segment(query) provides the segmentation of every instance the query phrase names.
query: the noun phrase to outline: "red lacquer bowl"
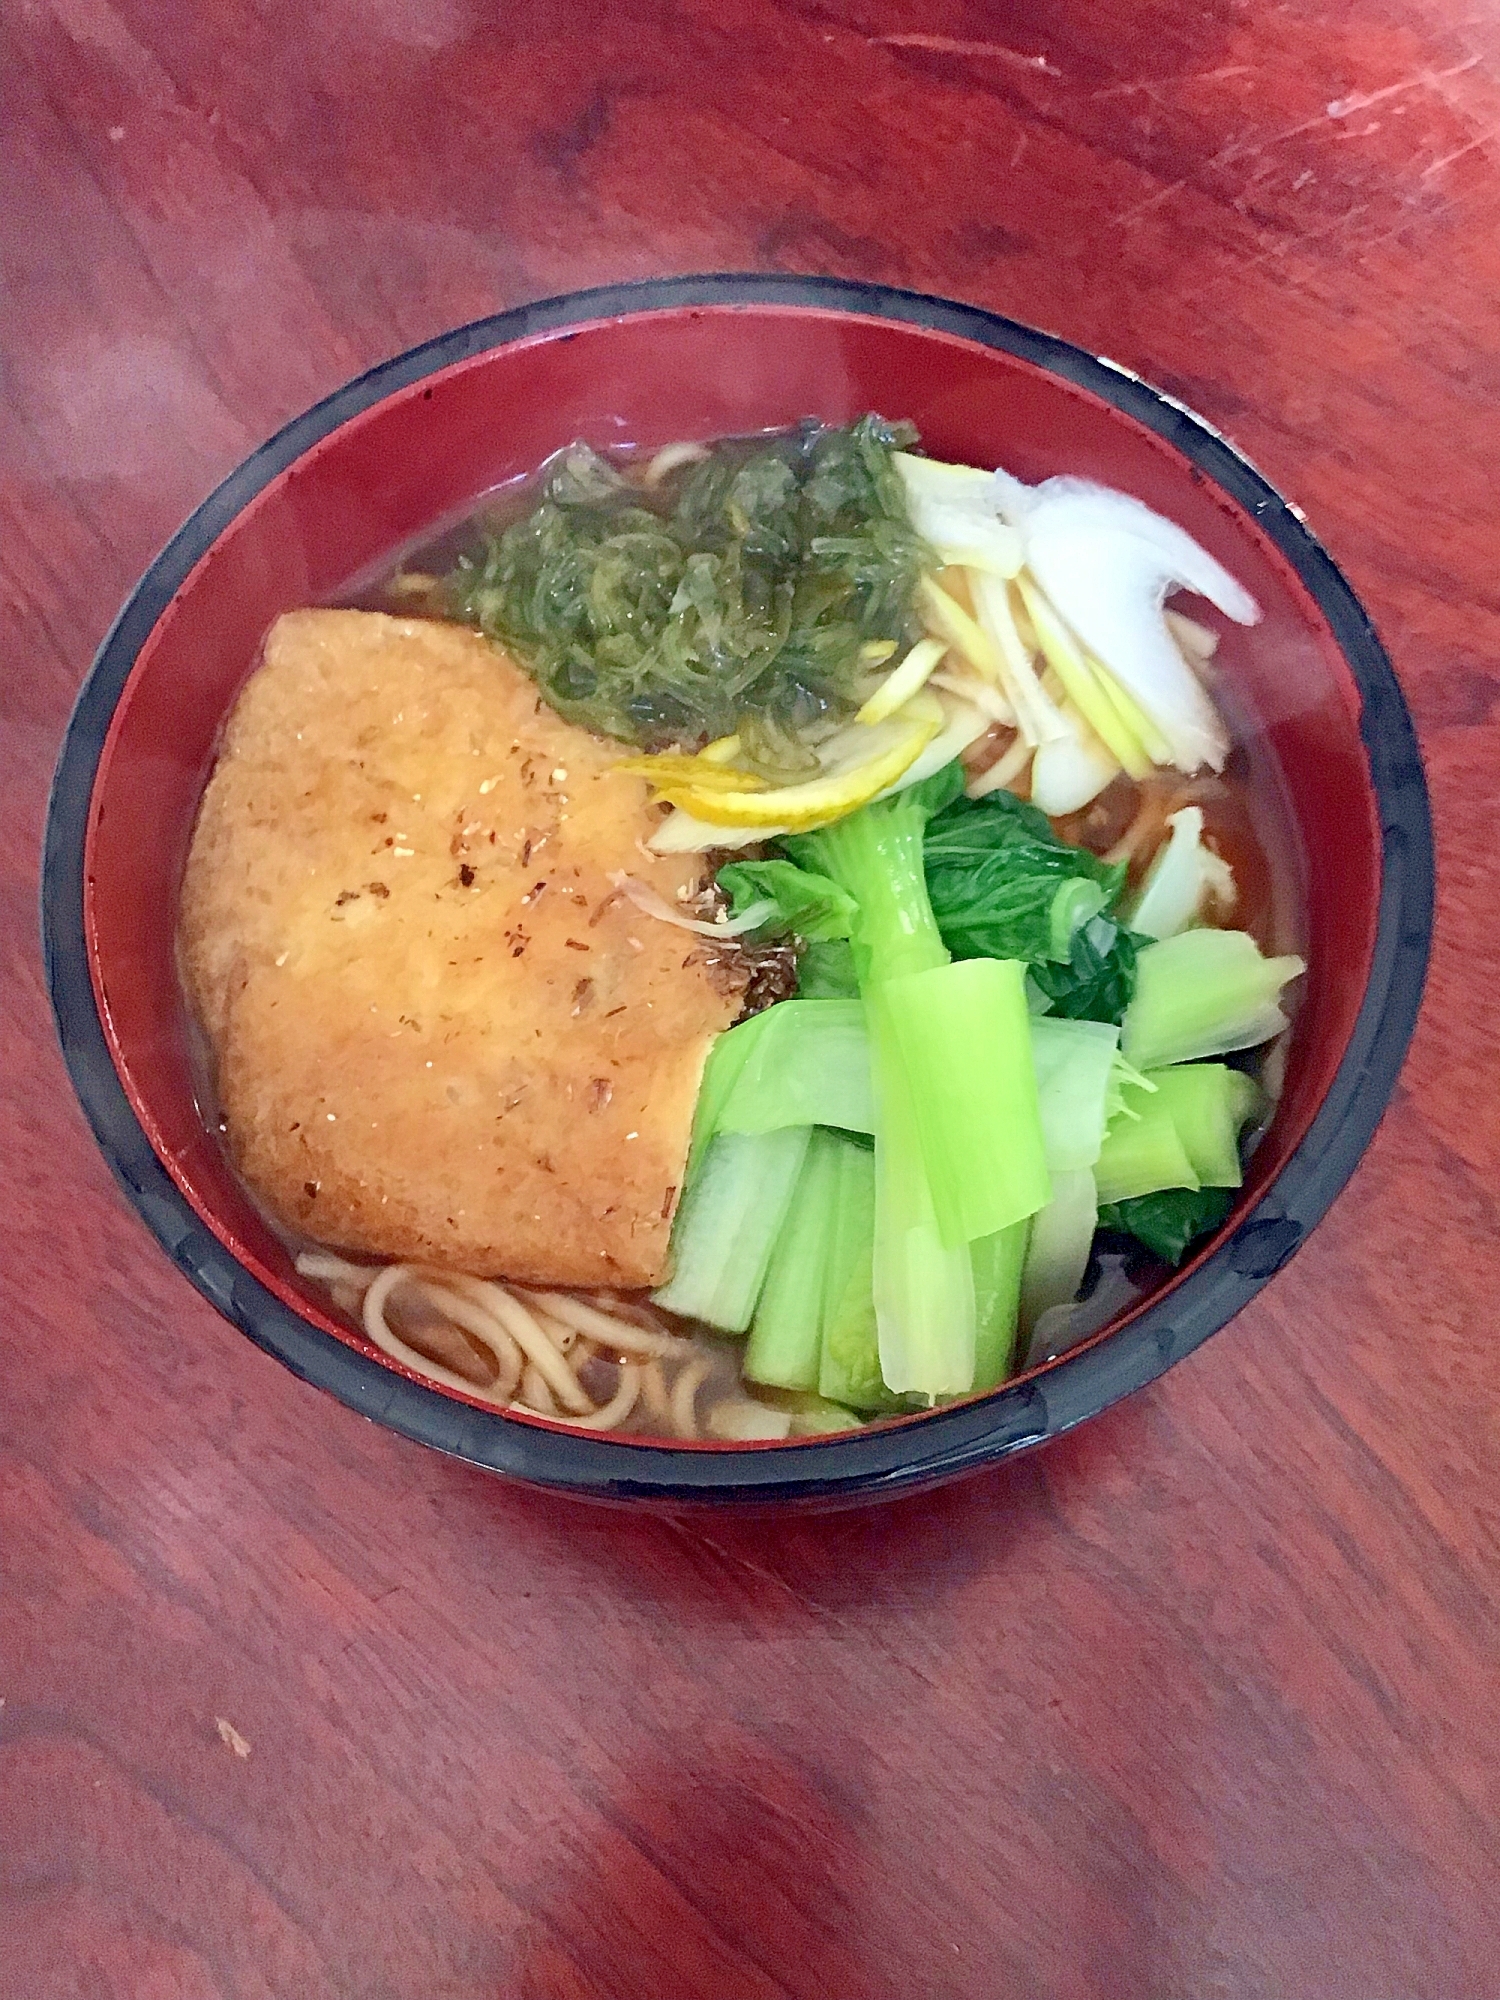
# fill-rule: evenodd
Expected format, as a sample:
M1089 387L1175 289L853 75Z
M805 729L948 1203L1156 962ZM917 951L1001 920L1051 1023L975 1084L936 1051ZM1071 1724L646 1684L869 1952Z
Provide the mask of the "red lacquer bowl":
M1418 1007L1430 929L1433 867L1425 789L1410 722L1390 666L1352 593L1294 510L1216 433L1131 375L1047 336L962 305L835 280L724 276L645 283L550 301L465 327L372 371L291 424L224 482L156 561L121 614L81 692L59 763L49 815L43 901L49 977L63 1047L79 1096L118 1179L167 1252L219 1310L296 1372L394 1429L501 1472L600 1497L735 1501L855 1498L888 1493L972 1468L1073 1425L1151 1379L1226 1322L1295 1249L1354 1169L1393 1088ZM989 1397L838 1438L752 1446L680 1446L588 1436L492 1410L416 1379L367 1344L303 1281L237 1184L196 1105L172 936L180 869L221 723L279 612L338 597L395 549L574 439L638 447L859 415L868 408L915 420L933 456L1007 467L1025 480L1067 470L1128 490L1182 524L1252 590L1267 615L1223 652L1236 703L1255 721L1268 780L1286 795L1307 962L1279 1108L1228 1223L1183 1270L1076 1351Z

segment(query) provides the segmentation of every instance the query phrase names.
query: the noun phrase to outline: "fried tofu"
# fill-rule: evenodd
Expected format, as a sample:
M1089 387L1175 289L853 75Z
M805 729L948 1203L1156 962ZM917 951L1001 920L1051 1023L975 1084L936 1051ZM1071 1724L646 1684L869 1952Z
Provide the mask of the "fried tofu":
M234 709L195 826L182 892L178 945L185 987L211 1047L220 1109L237 1169L273 1216L296 1233L355 1253L546 1285L644 1287L662 1280L702 1072L712 1040L740 1011L739 982L722 954L684 930L640 912L608 879L624 870L674 903L704 883L700 857L654 857L643 844L659 820L641 780L613 770L623 751L564 722L496 645L458 626L349 610L306 610L280 617Z

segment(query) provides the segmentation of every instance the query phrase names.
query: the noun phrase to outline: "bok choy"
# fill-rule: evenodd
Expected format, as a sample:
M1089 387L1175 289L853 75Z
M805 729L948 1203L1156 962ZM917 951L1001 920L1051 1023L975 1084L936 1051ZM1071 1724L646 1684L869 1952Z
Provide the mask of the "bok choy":
M793 858L836 881L858 905L853 953L872 1047L876 1110L874 1289L881 1375L889 1389L930 1398L965 1392L974 1380L976 1318L969 1241L1012 1223L1046 1201L1047 1186L1024 1006L1017 1015L993 987L993 977L952 966L935 920L923 870L923 835L928 817L951 801L960 780L953 767L926 783L869 806L826 829L786 841ZM994 1119L1003 1105L1006 1123L997 1130Z

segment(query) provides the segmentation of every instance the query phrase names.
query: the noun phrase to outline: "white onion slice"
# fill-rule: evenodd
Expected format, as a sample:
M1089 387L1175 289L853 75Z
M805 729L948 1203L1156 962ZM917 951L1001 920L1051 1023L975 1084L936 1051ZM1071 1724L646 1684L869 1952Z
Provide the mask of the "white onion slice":
M1031 777L1031 801L1050 818L1057 818L1080 810L1098 796L1118 773L1120 765L1094 736L1076 733L1058 741L1039 744L1033 757Z
M1260 608L1244 587L1182 529L1130 496L1076 477L1054 477L1031 489L999 470L994 485L997 508L1020 531L1029 570L1085 648L1110 670L1162 732L1176 765L1189 774L1204 764L1221 769L1229 748L1228 732L1164 620L1163 609L1167 593L1182 586L1203 596L1236 622L1249 625L1260 619Z

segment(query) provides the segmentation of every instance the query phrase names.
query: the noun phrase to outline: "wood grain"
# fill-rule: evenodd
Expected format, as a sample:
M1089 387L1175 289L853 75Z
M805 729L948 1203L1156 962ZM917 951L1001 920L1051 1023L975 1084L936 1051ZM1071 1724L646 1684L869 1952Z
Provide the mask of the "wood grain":
M1500 1401L1495 820L1500 729L1494 480L1500 433L1500 13L1489 0L1167 4L1167 0L613 0L327 0L237 8L163 0L13 0L0 83L5 368L1 376L0 1093L9 1184L0 1355L0 1986L5 2000L637 2000L829 1995L1038 2000L1438 2000L1499 1994ZM1109 354L1195 403L1299 500L1374 612L1415 706L1434 793L1442 884L1429 1001L1400 1095L1355 1182L1307 1248L1233 1327L1134 1403L995 1476L881 1511L794 1522L634 1519L518 1493L379 1432L285 1376L190 1293L123 1207L91 1145L54 1052L34 940L34 870L48 777L70 698L120 598L179 519L256 440L356 370L452 323L576 284L716 266L826 270L934 289L1013 313Z

